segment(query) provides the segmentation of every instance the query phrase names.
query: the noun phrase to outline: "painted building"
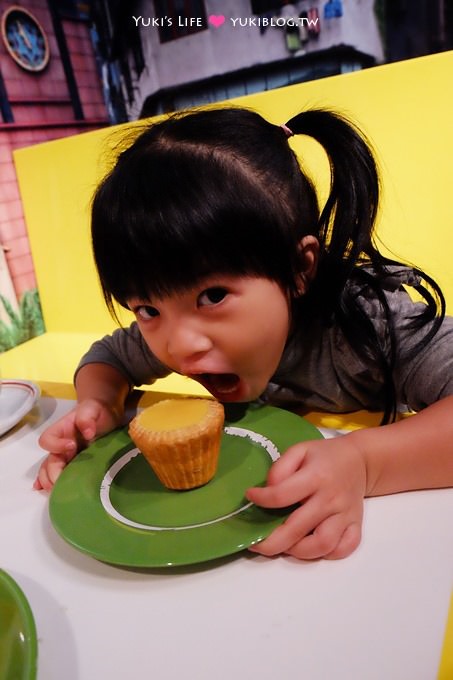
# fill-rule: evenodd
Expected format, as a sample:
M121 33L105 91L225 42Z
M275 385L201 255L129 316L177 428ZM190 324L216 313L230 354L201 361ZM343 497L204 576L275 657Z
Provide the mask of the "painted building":
M297 0L291 3L281 0L139 0L127 3L98 1L98 27L115 45L114 57L121 68L124 97L129 118L133 118L215 101L371 66L383 60L382 42L374 12L374 0Z
M14 149L94 129L109 124L109 120L87 15L82 4L68 0L61 2L53 0L31 0L15 2L0 0L0 18L2 30L0 40L0 293L16 309L24 293L37 287L23 211L15 173L12 153ZM4 305L0 303L0 320L7 320Z

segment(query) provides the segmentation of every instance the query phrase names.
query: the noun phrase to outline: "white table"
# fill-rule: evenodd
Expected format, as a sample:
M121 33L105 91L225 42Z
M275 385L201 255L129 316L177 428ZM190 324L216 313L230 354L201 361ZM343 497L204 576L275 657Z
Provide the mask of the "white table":
M37 443L38 432L71 407L72 402L44 397L16 429L0 438L0 566L19 583L30 603L35 617L39 641L39 680L123 680L130 678L214 680L270 680L294 678L308 680L435 680L439 663L453 578L453 490L424 491L366 500L363 543L351 557L338 561L299 562L291 558L268 559L245 552L227 559L189 568L142 571L109 566L82 554L63 541L54 530L48 518L48 494L31 490L42 454Z

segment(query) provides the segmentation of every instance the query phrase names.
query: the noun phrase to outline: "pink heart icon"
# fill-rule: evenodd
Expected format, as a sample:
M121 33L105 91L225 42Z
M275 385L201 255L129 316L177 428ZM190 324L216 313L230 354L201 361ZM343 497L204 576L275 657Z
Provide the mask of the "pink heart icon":
M225 16L223 15L210 15L208 18L208 22L214 26L216 28L220 27L225 21Z

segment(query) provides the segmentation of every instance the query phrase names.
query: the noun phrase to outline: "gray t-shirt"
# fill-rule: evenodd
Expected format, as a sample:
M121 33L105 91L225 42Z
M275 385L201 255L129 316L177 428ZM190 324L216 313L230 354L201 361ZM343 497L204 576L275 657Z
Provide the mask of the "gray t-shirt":
M268 403L276 405L300 404L309 409L341 413L359 410L383 410L382 376L377 366L357 355L338 326L326 327L315 322L306 334L289 343L283 354L278 368L261 398ZM393 316L398 353L393 375L400 409L417 411L453 393L453 317L446 317L433 339L419 352L412 351L426 331L425 327L416 332L407 328L408 319L420 313L424 308L424 303L412 301L403 285L416 285L417 277L411 269L394 267L384 286L384 292ZM128 380L131 386L147 385L171 372L149 350L135 322L127 329L119 329L94 344L82 359L78 368L89 363L107 363L117 368ZM365 313L372 322L384 348L386 345L386 323L381 306L368 289L352 284L352 289Z

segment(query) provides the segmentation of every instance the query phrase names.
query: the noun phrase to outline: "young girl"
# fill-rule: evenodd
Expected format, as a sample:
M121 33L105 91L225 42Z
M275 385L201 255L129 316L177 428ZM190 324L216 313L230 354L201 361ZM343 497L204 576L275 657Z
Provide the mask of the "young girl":
M282 126L273 125L251 110L225 108L179 114L146 128L121 155L96 192L92 208L92 235L95 258L106 303L114 314L114 301L134 311L136 322L93 345L80 364L76 377L77 407L41 435L40 444L49 452L34 486L49 489L67 463L87 443L123 423L124 402L132 386L148 383L173 371L196 379L223 403L258 400L277 405L301 404L308 408L339 412L363 409L384 411L383 426L353 432L340 438L296 443L271 468L266 487L246 490L247 498L262 507L277 508L300 503L285 522L252 550L267 555L286 553L302 559L345 557L360 543L364 497L453 485L453 318L444 318L444 300L437 284L422 272L383 258L373 244L372 235L378 203L378 180L374 159L362 135L349 123L334 113L316 109L298 114ZM292 134L310 135L324 147L331 166L331 189L326 205L320 211L315 190L287 142ZM419 413L394 423L400 408ZM412 303L406 287L415 289L425 302Z

